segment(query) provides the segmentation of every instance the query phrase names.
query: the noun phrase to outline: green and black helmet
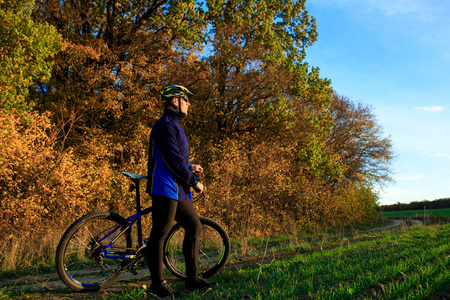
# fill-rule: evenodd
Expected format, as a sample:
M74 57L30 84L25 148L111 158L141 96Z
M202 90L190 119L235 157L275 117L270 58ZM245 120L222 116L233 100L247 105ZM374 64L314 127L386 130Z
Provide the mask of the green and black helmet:
M160 90L161 98L164 104L167 100L168 100L174 97L186 96L185 98L188 102L188 97L194 96L195 95L186 88L186 87L178 85L173 84L164 87Z

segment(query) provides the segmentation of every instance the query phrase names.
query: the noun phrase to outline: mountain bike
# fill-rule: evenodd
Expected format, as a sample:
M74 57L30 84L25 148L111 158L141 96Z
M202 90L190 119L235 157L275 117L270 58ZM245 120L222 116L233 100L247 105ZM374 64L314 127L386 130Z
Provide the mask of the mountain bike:
M131 180L130 191L135 191L136 207L136 214L126 218L112 211L97 211L86 214L74 222L64 233L57 247L55 260L58 274L62 281L71 289L77 291L93 291L103 289L118 280L123 273L128 271L137 276L137 269L146 267L147 263L145 255L148 239L143 240L142 227L142 217L152 212L152 206L141 210L139 182L148 176L124 172L120 172ZM230 247L230 239L224 228L214 220L200 216L202 227L202 235L200 240L198 268L200 276L207 278L212 276L222 269L228 258ZM178 278L185 279L185 265L182 247L184 236L184 230L180 224L176 223L170 231L164 243L164 255L163 262L167 269ZM137 242L133 247L132 230L136 226Z

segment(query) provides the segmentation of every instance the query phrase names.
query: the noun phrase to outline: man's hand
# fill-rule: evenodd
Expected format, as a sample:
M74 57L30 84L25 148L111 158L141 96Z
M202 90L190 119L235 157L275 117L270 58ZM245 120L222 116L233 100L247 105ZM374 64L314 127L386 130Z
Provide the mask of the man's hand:
M191 171L196 174L198 175L202 174L203 170L203 169L200 165L192 164L190 168L190 172Z
M205 189L204 185L200 182L199 181L195 187L194 185L194 188L195 192L199 194L203 193Z

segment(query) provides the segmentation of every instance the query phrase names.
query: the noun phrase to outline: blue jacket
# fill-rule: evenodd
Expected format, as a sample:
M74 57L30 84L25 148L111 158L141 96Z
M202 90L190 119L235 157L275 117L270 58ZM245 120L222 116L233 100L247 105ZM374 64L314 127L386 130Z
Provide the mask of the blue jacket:
M150 144L148 166L148 170L147 193L154 195L162 196L181 201L190 200L190 187L195 186L197 181L194 175L189 169L191 165L189 163L189 148L187 139L184 131L179 122L182 117L176 112L167 108L163 115L155 124L152 129L150 136Z

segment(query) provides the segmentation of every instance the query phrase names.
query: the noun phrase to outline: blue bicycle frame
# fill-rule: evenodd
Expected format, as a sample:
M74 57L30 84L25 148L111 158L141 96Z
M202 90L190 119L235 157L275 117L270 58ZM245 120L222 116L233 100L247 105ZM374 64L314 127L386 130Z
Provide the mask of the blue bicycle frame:
M128 177L132 180L133 184L130 185L130 192L134 189L136 190L136 214L131 216L126 219L129 223L128 227L124 229L107 245L103 251L104 257L114 259L132 259L136 257L136 254L126 254L122 252L112 251L105 251L114 244L117 239L120 238L128 229L131 233L131 227L137 222L138 244L139 248L143 245L142 226L142 216L149 214L152 210L152 206L149 207L143 210L141 209L140 198L140 193L139 180L148 178L144 175L138 175L126 172L120 172L124 175ZM108 233L101 239L98 241L100 242L115 232L122 227L118 226Z

